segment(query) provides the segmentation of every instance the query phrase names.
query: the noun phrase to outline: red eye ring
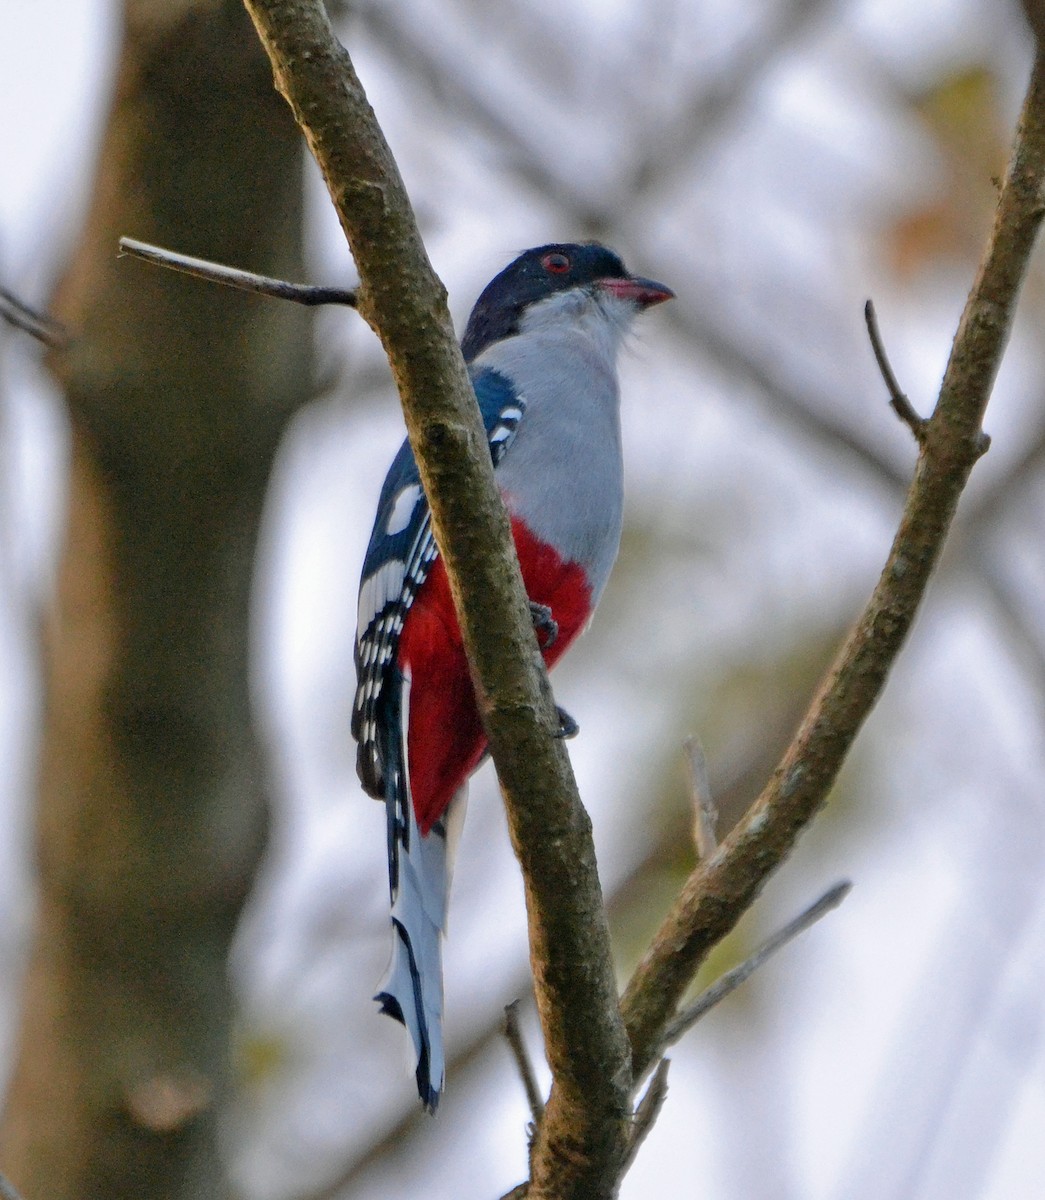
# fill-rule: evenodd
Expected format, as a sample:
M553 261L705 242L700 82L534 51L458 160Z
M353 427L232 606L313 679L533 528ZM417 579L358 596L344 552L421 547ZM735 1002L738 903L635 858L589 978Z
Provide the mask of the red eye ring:
M555 274L563 274L569 271L571 266L570 260L566 255L556 252L552 252L543 256L541 260L541 264L546 271Z

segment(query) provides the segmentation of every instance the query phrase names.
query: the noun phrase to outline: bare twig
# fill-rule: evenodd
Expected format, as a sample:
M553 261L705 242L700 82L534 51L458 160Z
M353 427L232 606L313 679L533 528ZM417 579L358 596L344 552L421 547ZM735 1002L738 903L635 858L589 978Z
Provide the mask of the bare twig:
M864 311L865 320L871 345L878 367L889 393L891 406L902 421L908 426L920 446L924 439L927 421L918 414L908 398L899 385L886 353L879 329L875 308L872 300L868 299L865 304Z
M710 858L717 848L716 830L718 815L711 789L705 753L699 739L692 734L683 742L689 774L691 800L693 808L694 838L698 859Z
M667 1026L658 1049L658 1054L677 1041L708 1012L739 987L775 953L839 905L851 891L852 885L848 880L836 884L798 916L770 937L744 961L728 971L707 988Z
M999 195L994 226L958 329L933 416L926 423L918 463L895 539L875 590L819 690L795 738L761 795L711 860L701 862L690 876L625 991L621 1004L633 1047L635 1074L641 1074L652 1061L674 1009L707 952L731 930L824 802L856 734L883 690L890 667L902 647L943 546L968 476L985 447L981 424L1008 337L1028 261L1045 212L1045 60L1035 64L1006 177Z
M514 1000L505 1006L503 1032L510 1048L526 1093L528 1103L535 1126L539 1125L544 1113L544 1104L537 1082L535 1073L526 1048L518 1018L518 1000Z
M70 339L70 335L63 325L45 314L41 314L20 300L5 288L0 287L0 315L7 323L31 336L50 348L57 348L67 345Z
M667 1098L668 1088L667 1078L670 1061L662 1058L655 1068L645 1093L635 1112L630 1137L624 1159L622 1174L629 1169L643 1143L656 1122Z
M162 267L241 290L295 302L307 306L332 305L357 306L356 291L330 287L298 284L260 275L241 269L186 255L123 236L119 240L119 256L129 255Z

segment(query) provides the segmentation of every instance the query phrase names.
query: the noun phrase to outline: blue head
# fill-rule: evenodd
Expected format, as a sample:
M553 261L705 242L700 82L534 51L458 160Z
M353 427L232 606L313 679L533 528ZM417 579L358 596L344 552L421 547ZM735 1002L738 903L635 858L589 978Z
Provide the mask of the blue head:
M598 290L631 302L640 310L670 298L674 295L664 284L629 274L618 254L596 243L555 243L527 250L494 278L480 296L471 313L462 342L463 357L470 362L490 344L518 333L523 315L529 307L556 294L579 289L594 293Z

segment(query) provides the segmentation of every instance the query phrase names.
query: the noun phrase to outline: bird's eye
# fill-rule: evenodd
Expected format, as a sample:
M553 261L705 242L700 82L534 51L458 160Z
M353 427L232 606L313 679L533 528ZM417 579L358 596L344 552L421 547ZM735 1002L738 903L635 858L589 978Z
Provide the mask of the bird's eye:
M547 272L555 274L562 274L569 271L571 265L570 260L567 256L561 253L554 252L545 255L541 261L542 265Z

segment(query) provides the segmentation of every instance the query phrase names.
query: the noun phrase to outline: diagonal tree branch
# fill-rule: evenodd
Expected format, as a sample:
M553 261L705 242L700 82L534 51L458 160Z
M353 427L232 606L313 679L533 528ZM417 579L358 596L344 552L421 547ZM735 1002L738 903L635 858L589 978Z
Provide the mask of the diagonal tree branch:
M712 858L696 867L627 988L621 1003L633 1048L636 1076L648 1069L665 1026L707 951L730 931L827 796L852 741L881 692L891 665L901 648L936 563L969 473L988 443L980 427L1011 325L1019 291L1045 209L1045 59L1038 55L1018 127L1012 156L998 201L994 226L956 335L934 413L925 426L919 459L896 537L875 591L817 694L793 742L760 797Z
M658 1056L675 1043L709 1012L746 982L759 968L781 949L828 913L839 906L853 888L851 882L846 880L834 885L816 901L760 945L748 958L726 972L705 989L672 1020L665 1030L657 1052Z
M508 814L510 832L525 880L535 986L554 1088L532 1149L529 1196L592 1199L613 1194L626 1142L631 1058L618 1007L607 926L588 821L557 728L555 709L534 634L504 507L496 489L482 426L445 303L445 291L430 267L400 175L346 52L335 39L320 0L245 0L272 63L278 89L289 102L326 180L361 276L357 309L381 337L402 398L408 431L429 499L437 541L444 557Z

